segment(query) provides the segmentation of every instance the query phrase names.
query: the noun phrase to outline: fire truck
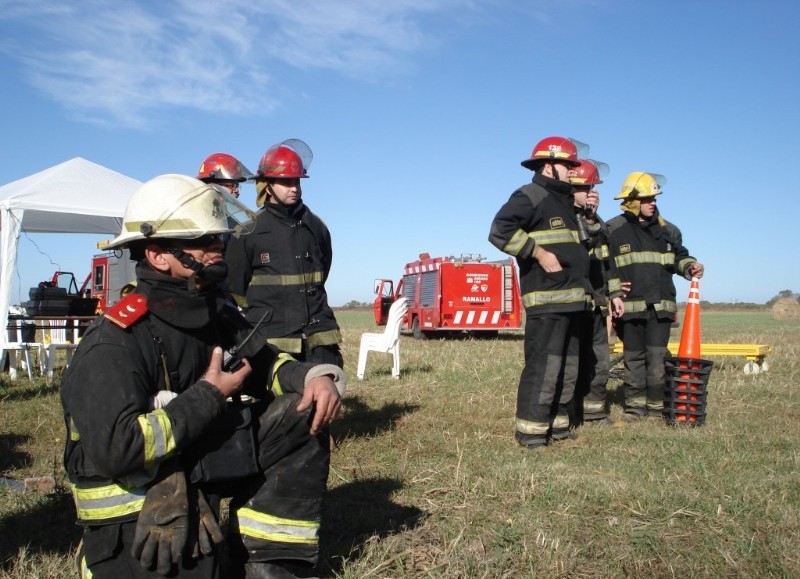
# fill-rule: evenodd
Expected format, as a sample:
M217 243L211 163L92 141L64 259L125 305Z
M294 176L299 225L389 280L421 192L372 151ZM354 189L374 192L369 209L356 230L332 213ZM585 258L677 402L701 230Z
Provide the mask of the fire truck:
M126 286L132 285L135 280L135 262L129 259L128 250L109 252L93 256L91 272L88 277L91 281L90 290L91 297L97 299L97 313L101 313L120 299Z
M374 317L377 325L385 325L390 304L401 296L407 297L409 307L402 326L410 330L415 338L421 339L467 332L476 337L495 337L501 329L515 330L521 328L523 316L516 266L513 259L488 262L481 256L465 255L458 257L433 257L423 252L418 259L405 265L402 278L395 289L392 279L375 279L376 298L373 304Z

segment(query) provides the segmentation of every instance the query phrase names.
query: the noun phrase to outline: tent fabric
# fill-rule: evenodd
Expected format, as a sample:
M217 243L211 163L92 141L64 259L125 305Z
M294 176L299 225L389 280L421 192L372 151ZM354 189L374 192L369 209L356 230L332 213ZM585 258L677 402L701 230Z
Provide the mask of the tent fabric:
M122 217L129 199L141 182L77 156L70 160L0 187L0 316L1 342L5 340L12 285L12 275L16 265L18 243L21 232L78 233L117 235L121 229Z

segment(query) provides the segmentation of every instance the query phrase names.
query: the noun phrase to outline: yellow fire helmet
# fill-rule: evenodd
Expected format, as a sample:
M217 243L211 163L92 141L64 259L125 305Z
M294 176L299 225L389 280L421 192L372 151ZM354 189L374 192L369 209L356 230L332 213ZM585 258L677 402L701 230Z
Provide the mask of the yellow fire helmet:
M125 211L120 234L109 242L97 244L100 249L111 249L125 247L135 241L145 239L195 239L207 234L231 234L235 236L251 232L255 225L255 214L236 199L225 188L215 184L208 184L189 176L174 174L166 174L154 178L140 186L131 197Z
M644 172L632 172L626 178L623 184L621 192L613 198L620 200L622 199L631 200L656 196L662 193L661 189L666 183L666 178L662 175L654 173Z

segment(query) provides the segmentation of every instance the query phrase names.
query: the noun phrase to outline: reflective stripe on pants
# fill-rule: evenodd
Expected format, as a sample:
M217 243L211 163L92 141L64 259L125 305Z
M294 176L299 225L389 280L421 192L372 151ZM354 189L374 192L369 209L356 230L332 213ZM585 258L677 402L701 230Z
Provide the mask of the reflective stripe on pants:
M672 319L659 319L654 309L649 306L646 317L617 322L617 333L623 343L625 410L643 415L650 411L656 412L663 409L664 392L666 385L665 361Z
M517 432L536 438L545 438L549 435L566 432L569 428L568 405L573 399L575 384L577 380L580 328L584 312L574 313L529 315L526 320L525 337L525 365L519 381L516 415Z

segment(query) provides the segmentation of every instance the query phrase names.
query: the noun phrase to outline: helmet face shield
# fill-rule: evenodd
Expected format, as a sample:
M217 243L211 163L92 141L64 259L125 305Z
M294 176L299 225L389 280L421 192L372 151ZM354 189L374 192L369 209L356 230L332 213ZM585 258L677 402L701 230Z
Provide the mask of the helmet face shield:
M269 148L262 157L255 180L271 178L308 178L307 172L313 158L313 154L307 144L299 139L289 139Z
M251 233L254 229L256 224L256 214L244 205L227 190L223 187L215 186L223 196L229 231L234 237Z
M226 181L237 182L243 182L255 177L239 160L232 156L225 153L214 153L205 159L201 165L196 178L210 182Z

